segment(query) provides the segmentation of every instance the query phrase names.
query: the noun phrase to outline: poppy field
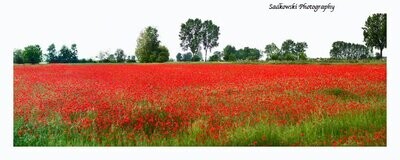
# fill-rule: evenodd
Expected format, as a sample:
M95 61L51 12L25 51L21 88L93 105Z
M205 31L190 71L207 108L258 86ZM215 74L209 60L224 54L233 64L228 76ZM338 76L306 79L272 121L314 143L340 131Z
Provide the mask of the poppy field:
M173 64L88 64L80 65L62 64L40 65L14 65L14 146L386 146L386 64L333 64L329 65L311 64L304 65L276 64Z

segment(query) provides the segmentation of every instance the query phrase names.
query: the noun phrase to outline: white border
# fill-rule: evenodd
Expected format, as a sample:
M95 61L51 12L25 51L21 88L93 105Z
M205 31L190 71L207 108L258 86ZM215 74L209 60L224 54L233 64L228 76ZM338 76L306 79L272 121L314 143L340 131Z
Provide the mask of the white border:
M377 159L385 159L387 160L399 158L400 144L399 132L400 124L400 106L399 95L400 88L399 84L400 80L399 76L400 62L400 33L399 35L400 26L397 20L399 19L398 12L396 8L395 1L382 1L382 3L392 3L388 13L388 46L391 52L387 54L388 59L387 70L387 92L388 122L387 147L341 147L337 148L331 147L232 147L57 147L13 147L13 77L12 50L5 50L1 49L0 70L0 101L1 105L0 110L0 122L1 126L0 139L0 159L34 159L49 160L57 159L61 160L80 159L132 159L136 158L145 159L172 159L176 160L197 159L213 159L217 160L224 159L305 159L309 160L330 159L362 159L366 160ZM358 3L368 3L368 1L361 1ZM1 42L6 42L6 40L1 39Z

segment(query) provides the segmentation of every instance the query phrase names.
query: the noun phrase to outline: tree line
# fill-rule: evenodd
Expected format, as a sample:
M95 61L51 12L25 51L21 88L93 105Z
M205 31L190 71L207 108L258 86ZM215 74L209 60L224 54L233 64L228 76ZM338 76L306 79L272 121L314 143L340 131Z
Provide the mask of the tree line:
M167 47L161 44L158 38L159 36L158 31L155 27L147 26L140 34L137 40L135 55L127 56L122 49L117 49L114 54L107 52L101 52L95 57L99 60L87 59L78 59L78 55L77 44L72 44L70 48L64 44L58 52L52 43L47 49L47 54L43 54L39 45L30 45L22 49L18 49L14 50L14 63L38 63L44 60L49 63L94 63L98 62L103 63L131 63L136 62L136 58L140 63L166 62L171 60L169 51ZM189 19L184 23L181 24L179 35L180 45L183 51L190 51L185 53L178 53L175 58L179 62L202 61L207 61L207 54L212 52L213 48L217 47L220 33L220 27L216 25L210 20L203 21L197 18L195 19ZM382 52L386 45L386 13L377 13L368 17L364 27L362 27L365 45L339 41L334 42L330 51L330 59L360 59L373 58L373 48L377 49L381 52L375 54L376 59L382 58ZM222 51L216 51L209 57L208 61L258 61L265 52L267 57L266 60L287 60L291 61L302 60L308 60L306 50L308 46L306 42L298 42L288 39L282 43L280 48L274 43L266 45L263 51L250 47L246 47L238 49L231 45L227 45ZM203 50L205 54L203 57Z
M276 44L273 43L266 45L265 49L265 53L268 55L267 59L274 60L305 60L307 59L306 50L308 46L306 42L294 42L293 40L289 39L282 43L281 48L277 47Z
M87 59L83 58L78 60L78 50L76 44L72 44L70 48L65 45L63 45L58 52L54 43L47 48L47 54L43 54L41 47L38 45L30 45L22 49L18 49L14 50L14 63L18 64L22 64L27 63L36 64L44 61L50 63L121 63L125 62L128 63L132 63L136 62L135 56L127 56L122 49L117 49L113 55L108 52L99 52L99 56L95 56L100 60L94 60L91 58Z
M330 57L334 59L347 59L354 60L363 59L372 58L372 56L369 48L364 45L359 44L349 43L341 41L337 41L332 44L332 48L330 51Z
M386 30L387 26L387 17L386 13L378 13L370 16L367 19L364 27L362 27L365 45L361 44L357 44L346 42L341 41L337 41L332 44L332 48L330 51L330 55L331 59L345 59L349 60L368 59L374 57L373 52L373 48L377 49L381 52L375 53L375 58L380 59L383 57L382 54L383 49L387 47L387 42L386 38L387 34Z

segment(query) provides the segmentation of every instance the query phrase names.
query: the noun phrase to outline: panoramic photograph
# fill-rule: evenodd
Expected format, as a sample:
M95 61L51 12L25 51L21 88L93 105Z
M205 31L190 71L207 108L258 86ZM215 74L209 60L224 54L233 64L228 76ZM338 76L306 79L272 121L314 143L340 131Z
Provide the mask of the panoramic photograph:
M387 13L365 11L344 17L334 4L321 2L321 6L302 4L292 10L283 10L284 4L259 3L262 9L253 9L245 2L232 2L230 11L221 1L204 9L191 9L189 5L183 4L172 6L165 1L153 6L152 1L125 5L121 2L93 4L84 1L81 5L51 2L47 7L31 4L40 10L31 17L40 16L36 26L16 29L22 35L20 39L13 39L13 147L90 146L94 147L115 146L238 146L243 147L264 146L268 147L283 146L387 146L387 54ZM246 8L243 13L237 13L240 7ZM156 11L152 13L143 12L151 9ZM90 12L85 12L91 4ZM28 11L37 9L26 7Z

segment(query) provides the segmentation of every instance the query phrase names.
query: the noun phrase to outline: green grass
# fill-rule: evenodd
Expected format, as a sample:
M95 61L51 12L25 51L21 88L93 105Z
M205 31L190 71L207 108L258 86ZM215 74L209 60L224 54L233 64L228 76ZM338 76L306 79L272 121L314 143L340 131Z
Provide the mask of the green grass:
M346 101L348 100L357 101L361 100L361 97L348 91L338 88L333 88L331 89L327 89L322 92L325 94L335 96L337 99Z
M386 128L386 110L376 108L365 112L355 113L345 113L334 117L316 118L311 118L300 124L279 125L272 123L268 123L268 119L253 125L248 125L234 129L227 134L229 136L216 139L205 137L200 143L197 138L201 135L206 133L198 126L196 122L187 130L173 137L164 137L152 135L153 141L147 141L144 136L138 135L132 139L127 139L128 132L121 128L116 127L108 138L104 137L99 137L93 127L85 130L79 130L77 125L68 126L64 124L59 116L55 115L52 120L48 120L47 125L41 125L33 123L25 123L21 118L14 121L14 146L109 146L174 146L197 146L201 145L208 146L247 146L251 145L272 146L287 146L296 145L309 146L332 145L332 142L346 136L359 136L371 138L373 133ZM386 141L382 141L367 142L363 145L386 145ZM20 128L27 132L22 135L17 135ZM96 137L103 140L101 142L96 141ZM347 144L350 145L358 145L356 144Z
M260 123L254 126L249 126L237 129L231 133L229 145L240 146L254 145L254 142L257 142L257 145L268 146L285 146L298 145L311 146L330 145L333 140L337 140L343 137L355 135L354 133L350 133L350 130L360 131L358 136L365 136L364 132L372 133L380 131L382 128L386 128L386 110L378 109L377 110L373 110L363 113L348 113L334 117L328 117L321 119L312 119L305 122L300 125L291 125L279 126L274 124ZM364 145L385 145L386 141L379 143L367 143ZM323 142L327 142L329 144L324 144Z

